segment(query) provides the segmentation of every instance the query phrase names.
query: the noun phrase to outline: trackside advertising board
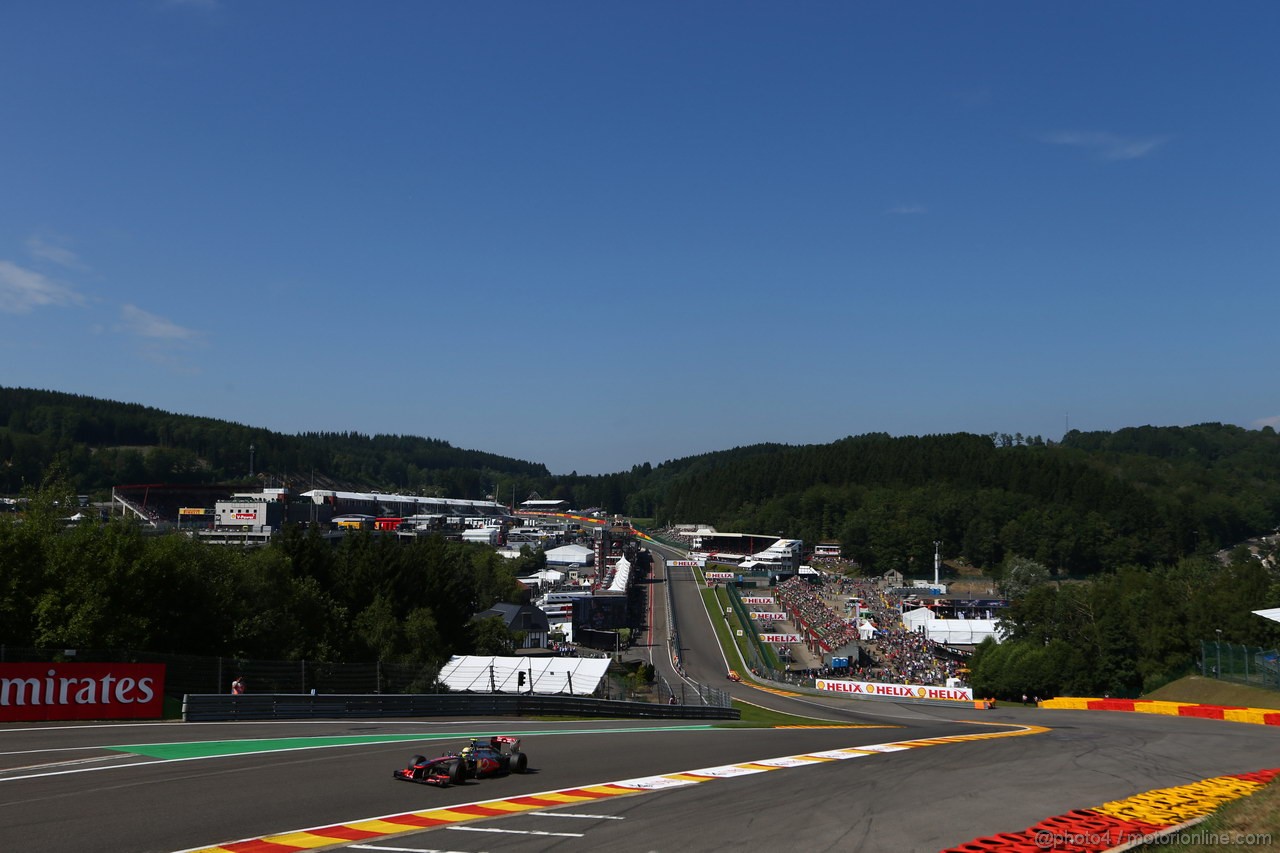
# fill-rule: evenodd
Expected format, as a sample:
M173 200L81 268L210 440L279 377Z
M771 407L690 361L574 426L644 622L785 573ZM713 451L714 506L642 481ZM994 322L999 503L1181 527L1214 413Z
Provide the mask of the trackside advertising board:
M817 690L839 693L890 698L944 700L972 702L973 698L972 689L904 684L888 684L841 680L818 679L815 684Z
M781 621L789 618L788 614L784 612L773 612L749 611L749 617L754 620L775 621Z
M165 668L162 664L94 663L0 663L0 721L104 720L109 719L157 719L163 716L163 695Z
M731 572L707 571L705 574L705 578L708 585L719 582L730 581L734 580L735 574Z
M782 644L800 643L803 640L799 634L765 633L761 633L758 638L763 642Z
M774 606L776 603L773 597L769 596L742 596L742 603L749 605L761 605Z

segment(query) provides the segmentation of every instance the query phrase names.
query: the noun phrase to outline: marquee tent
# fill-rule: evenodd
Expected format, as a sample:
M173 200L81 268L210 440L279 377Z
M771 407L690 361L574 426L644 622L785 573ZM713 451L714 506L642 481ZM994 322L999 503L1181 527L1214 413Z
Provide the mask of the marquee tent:
M614 568L614 574L613 579L608 587L608 591L613 592L626 592L629 581L631 570L631 563L624 557L619 559Z
M440 679L451 690L465 692L481 692L589 695L595 692L610 663L608 658L461 656L455 656L442 668ZM520 672L526 673L526 682L522 687L519 683Z
M579 566L587 566L594 562L594 551L590 548L578 545L565 545L546 551L546 561L548 565Z
M904 627L911 632L923 633L932 641L947 645L976 645L988 637L994 637L998 642L1000 638L996 619L940 619L930 608L922 607L917 609L904 612L902 616Z

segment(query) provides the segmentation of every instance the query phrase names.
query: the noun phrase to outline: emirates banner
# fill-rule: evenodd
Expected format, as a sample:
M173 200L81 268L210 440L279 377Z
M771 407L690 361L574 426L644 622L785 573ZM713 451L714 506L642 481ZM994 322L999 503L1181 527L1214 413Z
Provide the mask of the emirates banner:
M162 664L100 663L0 663L0 721L106 720L111 719L160 719L163 715L163 695L165 668Z

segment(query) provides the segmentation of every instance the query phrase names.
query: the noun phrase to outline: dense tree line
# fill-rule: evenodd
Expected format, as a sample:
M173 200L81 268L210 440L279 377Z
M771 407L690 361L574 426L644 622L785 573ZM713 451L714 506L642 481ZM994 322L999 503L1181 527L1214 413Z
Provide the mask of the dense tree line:
M257 549L208 545L180 534L146 535L139 526L122 519L65 526L65 486L51 486L36 493L24 514L0 514L0 643L21 646L64 648L125 648L156 652L288 660L381 661L439 665L452 654L472 651L479 638L470 618L501 600L517 600L516 565L484 547L432 538L407 543L369 533L345 538L336 546L303 527L293 527L279 544Z
M205 483L248 482L251 466L254 473L279 485L289 483L308 489L314 476L322 487L376 488L472 499L484 498L501 481L526 490L549 482L546 466L455 447L441 440L410 436L312 432L288 435L216 419L173 414L153 408L57 392L0 387L0 493L12 494L41 483L49 465L57 460L78 488L85 492L103 491L115 485L142 483Z
M1220 631L1224 642L1269 648L1280 646L1280 626L1254 615L1251 611L1280 605L1280 577L1242 547L1225 566L1215 558L1190 558L1156 568L1127 566L1083 582L1046 582L1047 573L1015 597L1002 623L1009 633L999 645L989 640L977 649L972 666L972 684L979 695L1013 699L1022 696L1138 696L1186 674L1200 663L1201 641L1215 639Z
M871 573L893 569L928 575L936 541L941 541L944 557L991 569L1013 554L1036 560L1057 572L1081 577L1126 565L1167 566L1186 556L1223 548L1280 526L1280 438L1270 427L1255 431L1219 424L1069 434L1059 443L1019 434L894 437L884 434L855 435L824 445L763 444L698 455L600 476L550 475L544 465L451 447L443 441L409 436L312 433L289 436L227 422L55 392L0 388L0 493L12 494L40 480L56 460L83 493L129 482L224 483L246 480L252 444L258 477L272 484L366 489L520 501L532 494L664 523L704 521L725 530L782 534L808 542L836 540Z
M1087 575L1124 565L1165 566L1187 555L1227 547L1280 525L1280 439L1270 427L1256 432L1215 423L1188 428L1144 428L1111 434L1070 433L1061 444L1003 436L951 435L894 438L879 434L850 437L827 445L797 446L762 445L695 457L656 467L636 485L659 521L705 521L727 530L784 534L809 541L840 540L846 553L876 572L893 568L920 573L931 567L935 541L942 540L944 556L992 568L1014 553L1033 558L1064 574Z

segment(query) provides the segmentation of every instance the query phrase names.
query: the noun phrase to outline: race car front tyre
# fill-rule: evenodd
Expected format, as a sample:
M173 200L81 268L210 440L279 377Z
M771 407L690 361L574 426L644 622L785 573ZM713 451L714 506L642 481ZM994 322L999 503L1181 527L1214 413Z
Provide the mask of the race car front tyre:
M449 766L448 779L448 784L453 784L460 785L465 783L466 776L465 763L460 760L454 762Z

